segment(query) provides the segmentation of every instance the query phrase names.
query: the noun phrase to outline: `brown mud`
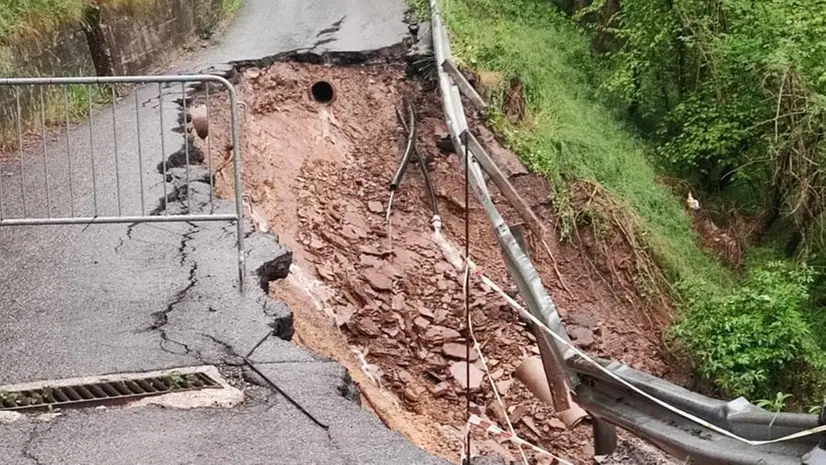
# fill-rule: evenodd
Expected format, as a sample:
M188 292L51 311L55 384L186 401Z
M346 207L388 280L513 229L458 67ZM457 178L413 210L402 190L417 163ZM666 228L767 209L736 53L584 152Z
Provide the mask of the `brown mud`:
M273 297L285 300L295 312L296 342L343 363L362 390L364 404L375 411L388 426L401 432L421 447L457 462L466 414L465 391L450 371L462 372L465 357L464 302L460 276L433 241L427 193L418 167L410 166L393 202L389 227L385 219L389 196L388 186L400 160L406 136L393 110L406 95L415 105L419 127L416 142L420 153L432 158L429 166L447 239L464 248L465 208L469 207L471 257L489 277L506 289L514 289L486 215L474 197L466 207L464 174L457 156L440 152L440 141L447 133L438 94L405 77L404 67L393 65L326 66L281 61L266 68L246 68L237 87L247 107L242 114L243 186L280 240L294 250L295 262L291 278L271 285ZM584 234L572 244L549 243L559 271L529 232L526 236L530 254L575 343L593 355L612 358L663 378L682 379L685 369L671 367L661 351L663 325L668 323L668 309L644 298L634 285L633 253L620 233L598 238ZM589 463L593 454L588 421L569 432L556 418L552 407L540 404L512 374L524 358L538 353L537 343L518 316L497 295L474 284L470 291L470 307L476 336L519 435L545 449L577 463ZM551 185L544 179L531 174L515 173L511 180L552 232L557 230L550 203ZM212 115L210 124L224 127L211 131L217 194L232 198L232 168L227 162L227 113ZM485 380L471 393L472 409L504 426L502 415ZM519 459L518 449L477 431L473 443L480 453L501 455L510 460ZM312 101L308 89L320 79L334 84L337 98L328 106ZM494 201L510 225L521 223L517 215L490 182ZM552 463L546 459L526 451L532 463ZM472 365L482 370L480 362L471 356ZM496 145L492 135L481 139ZM487 131L474 121L475 131Z

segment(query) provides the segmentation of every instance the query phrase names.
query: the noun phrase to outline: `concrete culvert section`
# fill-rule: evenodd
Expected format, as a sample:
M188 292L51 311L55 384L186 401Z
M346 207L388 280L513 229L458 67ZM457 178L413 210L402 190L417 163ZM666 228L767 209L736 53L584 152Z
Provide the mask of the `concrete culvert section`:
M324 105L330 104L334 101L336 96L335 92L335 88L332 83L324 80L320 80L312 84L310 88L310 95L313 100L318 103Z
M423 91L423 84L406 78L403 64L328 66L279 61L268 68L243 69L238 89L248 108L242 134L245 188L282 242L294 250L293 270L287 279L270 284L270 296L288 303L294 312L295 341L346 366L361 391L362 405L374 411L385 424L435 454L458 463L466 414L464 368L469 361L474 374L485 370L475 352L465 361L464 307L461 275L445 258L433 239L428 194L419 168L409 167L392 204L390 227L386 221L390 181L397 169L408 138L395 113L406 96L415 107L417 154L427 162L447 238L456 245L464 242L464 178L459 158L439 149L447 132L437 94ZM590 463L594 453L591 443L591 427L586 421L570 430L514 376L523 359L539 353L536 341L516 314L492 291L474 285L470 292L471 316L494 382L520 437L576 463ZM562 294L553 263L537 250L530 251L566 322L576 329L576 343L603 356L630 362L659 376L669 371L659 356L658 330L640 331L647 318L626 301L618 303L607 281L593 275L590 262L581 258L579 249L566 249L550 240L561 273L569 277L575 295ZM489 222L480 206L469 204L473 258L490 277L507 288L512 286ZM543 219L551 217L548 181L531 174L522 174L511 179ZM474 411L505 427L504 412L496 402L489 382L471 378ZM479 432L473 443L479 453L519 461L519 449ZM501 147L477 119L470 124L502 166L521 165L514 155ZM232 196L232 168L215 155L213 166L227 166L216 173L216 194L227 199ZM221 148L229 114L217 114L210 119L212 144ZM496 191L494 200L510 221L515 215ZM531 463L546 463L540 455L525 449ZM333 94L325 93L321 82L336 82ZM334 97L336 105L317 104ZM627 459L626 464L656 463ZM635 295L626 297L643 308ZM621 252L624 244L617 242L614 248Z

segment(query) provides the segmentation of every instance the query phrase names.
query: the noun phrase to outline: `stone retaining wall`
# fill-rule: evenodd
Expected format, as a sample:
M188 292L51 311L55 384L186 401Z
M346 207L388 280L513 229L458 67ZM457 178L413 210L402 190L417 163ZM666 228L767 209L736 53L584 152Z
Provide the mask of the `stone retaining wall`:
M66 24L48 33L0 43L0 77L103 75L123 75L144 73L159 62L165 54L180 47L195 38L210 36L222 19L222 0L154 0L151 5L140 8L89 7L83 21ZM0 87L0 135L16 123L16 89ZM33 89L20 89L21 110L25 117L39 109L39 94Z

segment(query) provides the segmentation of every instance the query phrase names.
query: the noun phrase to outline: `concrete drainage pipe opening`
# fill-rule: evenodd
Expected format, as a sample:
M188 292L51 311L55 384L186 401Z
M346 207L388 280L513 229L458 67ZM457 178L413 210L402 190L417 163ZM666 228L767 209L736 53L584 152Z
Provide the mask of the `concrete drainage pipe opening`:
M316 102L320 104L325 105L332 103L335 99L335 88L329 81L318 81L311 86L310 91L311 98Z

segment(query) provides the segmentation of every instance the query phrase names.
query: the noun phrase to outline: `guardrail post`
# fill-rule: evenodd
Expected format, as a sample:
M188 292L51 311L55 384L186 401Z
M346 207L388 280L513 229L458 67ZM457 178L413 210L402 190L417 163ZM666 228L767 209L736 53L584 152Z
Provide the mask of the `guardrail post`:
M595 455L609 455L613 453L617 445L617 435L615 426L598 417L593 417L593 431Z

